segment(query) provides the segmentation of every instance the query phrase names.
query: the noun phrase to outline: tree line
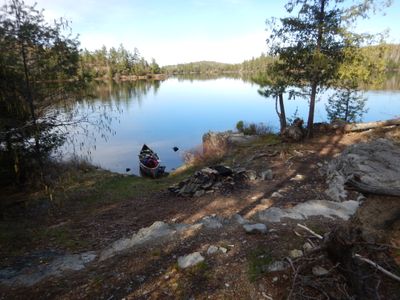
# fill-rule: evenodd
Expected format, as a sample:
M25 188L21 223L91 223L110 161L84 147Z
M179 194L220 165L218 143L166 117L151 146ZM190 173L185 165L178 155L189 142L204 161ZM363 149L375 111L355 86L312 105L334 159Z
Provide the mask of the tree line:
M131 52L123 47L122 43L117 49L113 47L108 49L104 45L101 49L90 52L86 48L80 52L80 73L87 78L92 79L114 79L118 80L122 78L125 78L158 74L162 71L154 58L153 58L149 64L136 47L133 52Z
M306 97L310 100L309 113L307 122L308 136L312 136L315 103L319 94L330 87L337 90L336 98L332 97L331 118L352 122L363 109L363 102L359 93L363 85L377 82L388 67L393 70L399 67L399 45L373 46L377 37L357 34L350 30L356 19L366 17L379 1L360 0L350 4L341 0L288 0L286 7L288 16L278 20L269 20L268 24L271 34L268 41L269 53L235 65L204 62L165 67L161 69L154 59L149 63L142 57L136 48L132 53L120 45L117 49L104 47L95 51L79 50L79 40L68 31L69 25L65 20L59 20L50 25L44 19L42 12L20 0L7 0L0 11L0 179L2 183L25 183L31 178L40 178L42 183L46 181L45 167L56 149L65 142L71 125L88 122L87 116L77 116L73 104L87 96L87 83L93 78L110 78L114 79L160 73L208 73L223 72L252 73L253 81L260 83L260 94L275 97L282 130L286 127L285 98ZM107 128L107 114L97 120L97 126Z

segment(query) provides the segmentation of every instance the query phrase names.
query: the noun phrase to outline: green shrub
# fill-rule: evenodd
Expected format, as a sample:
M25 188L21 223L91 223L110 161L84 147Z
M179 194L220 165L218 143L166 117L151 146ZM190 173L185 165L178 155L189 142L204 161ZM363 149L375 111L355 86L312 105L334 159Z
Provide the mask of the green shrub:
M238 132L242 133L245 135L267 135L271 133L272 133L272 128L268 126L263 123L257 123L259 124L253 123L246 123L242 121L238 121L236 125L236 130L237 128Z

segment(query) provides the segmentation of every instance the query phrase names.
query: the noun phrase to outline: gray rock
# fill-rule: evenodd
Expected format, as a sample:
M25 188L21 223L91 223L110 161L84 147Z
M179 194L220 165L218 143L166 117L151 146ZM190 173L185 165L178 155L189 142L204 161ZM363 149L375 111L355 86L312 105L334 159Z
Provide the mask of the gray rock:
M209 247L207 251L207 254L210 255L215 254L218 250L219 248L216 246L213 245L209 246Z
M243 225L243 227L247 234L248 233L259 233L263 234L267 233L267 228L265 224L258 223L256 224L247 224Z
M289 252L289 256L294 259L297 258L301 257L303 256L303 252L302 250L294 249L290 251Z
M272 192L271 198L281 198L284 196L278 192L274 192L273 194Z
M204 257L198 252L195 252L188 255L179 257L178 260L178 266L183 269L196 265L201 262L204 261Z
M205 190L201 189L197 190L194 194L194 197L200 197L204 195L205 194Z
M224 220L218 216L214 215L212 216L206 216L202 218L199 222L201 225L202 223L204 227L210 229L218 229L223 227L222 221Z
M247 178L251 181L255 181L257 179L257 175L256 171L252 170L247 170L246 173Z
M186 229L191 226L183 224L172 224L172 225L159 221L155 221L151 226L144 228L140 229L137 233L133 234L130 238L124 238L116 241L109 247L104 250L100 253L100 261L104 260L115 255L120 252L126 250L135 246L140 245L151 242L157 242L165 238L170 238L176 233L182 231Z
M287 262L283 261L276 261L268 265L263 267L262 269L266 272L275 272L284 271L288 269L289 268L289 264Z
M328 270L320 266L314 266L312 269L312 273L316 276L323 276L328 274L329 272Z
M301 141L304 135L302 128L301 128L297 126L290 126L286 128L282 134L283 139L288 141L292 141L296 142Z
M224 247L219 247L219 249L223 254L224 252L224 254L228 252L228 249Z
M232 221L232 222L236 223L240 225L243 225L249 223L249 220L248 220L244 218L238 214L234 214L236 215L233 215L231 219Z
M383 188L398 189L400 185L400 147L389 140L383 139L378 139L372 142L355 144L348 147L337 157L330 162L327 167L326 173L329 186L325 193L334 201L341 201L347 199L347 194L344 186L347 180L356 175L360 183L376 188Z
M268 170L261 172L261 179L264 180L272 180L273 178L273 173L271 169L268 169Z
M32 286L45 279L52 276L58 277L62 275L67 271L78 271L84 269L86 265L93 261L97 256L95 252L91 251L78 254L68 255L57 258L47 264L42 264L35 266L29 266L18 271L8 269L0 270L0 283L9 286Z
M324 200L311 200L304 203L301 203L291 208L284 209L273 207L260 211L255 217L262 222L280 222L284 218L294 219L299 220L303 220L309 217L314 216L321 216L332 219L336 217L344 220L348 220L356 211L359 205L359 202L351 200L340 203Z
M305 179L305 176L301 174L295 174L297 175L289 180L294 181L301 181Z
M308 242L306 242L303 246L303 250L304 252L308 252L312 250L313 248L313 246Z

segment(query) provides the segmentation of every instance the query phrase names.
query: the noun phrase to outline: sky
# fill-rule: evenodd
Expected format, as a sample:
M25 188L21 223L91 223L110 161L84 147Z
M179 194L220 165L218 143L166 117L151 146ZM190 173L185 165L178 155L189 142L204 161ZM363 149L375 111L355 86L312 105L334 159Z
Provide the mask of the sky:
M24 0L28 4L37 3L37 8L43 8L46 20L50 21L62 17L70 20L73 33L78 34L82 47L92 51L101 48L103 44L108 47L117 47L122 43L125 48L132 51L136 47L146 59L155 58L160 65L166 65L206 60L230 63L239 63L268 51L266 41L268 34L266 30L265 20L274 17L282 17L286 15L284 8L285 0L111 0ZM389 42L400 43L400 0L394 0L393 6L385 10L386 15L379 13L360 23L356 30L364 32L379 32L390 28ZM3 4L7 0L0 0Z

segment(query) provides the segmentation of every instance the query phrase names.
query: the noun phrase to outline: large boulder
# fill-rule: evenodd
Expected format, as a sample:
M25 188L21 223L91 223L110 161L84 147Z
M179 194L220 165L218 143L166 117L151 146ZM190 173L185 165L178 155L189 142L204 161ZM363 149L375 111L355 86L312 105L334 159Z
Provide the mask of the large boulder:
M284 129L282 133L282 138L287 141L292 142L298 142L302 140L304 136L303 124L303 120L299 118L296 118L291 125Z
M325 192L332 200L339 201L344 201L347 197L347 193L345 189L345 184L350 180L356 180L358 184L372 189L381 190L395 190L400 188L400 147L387 139L378 139L371 142L355 144L343 151L341 155L334 159L328 164L327 171L327 176L329 187Z

